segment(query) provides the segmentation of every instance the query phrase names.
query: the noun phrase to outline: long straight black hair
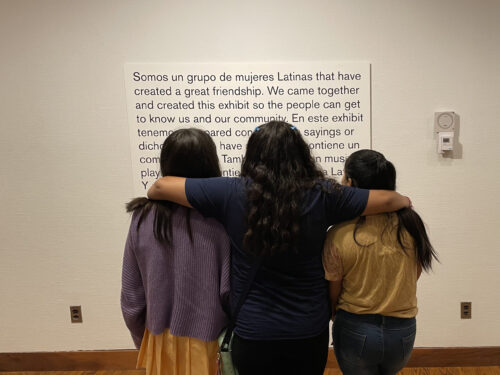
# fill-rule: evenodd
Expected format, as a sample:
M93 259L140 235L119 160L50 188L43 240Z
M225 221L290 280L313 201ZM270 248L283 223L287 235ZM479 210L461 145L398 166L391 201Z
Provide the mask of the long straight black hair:
M351 185L355 187L370 189L395 190L396 186L396 171L394 165L384 157L384 155L376 151L370 150L362 150L352 153L345 162L344 173L344 179L351 179ZM411 208L404 208L396 212L398 217L397 236L397 240L403 251L406 252L408 244L403 240L403 231L406 230L413 239L416 255L419 263L426 272L432 268L432 258L438 260L436 252L431 244L423 222L419 215ZM360 217L357 221L353 235L355 242L360 245L356 239L356 233L359 228L365 221L365 217Z
M160 157L160 170L162 176L174 176L190 178L200 178L217 177L221 176L221 172L215 144L210 136L205 132L201 130L193 128L176 130L166 138L162 146ZM140 197L131 200L126 206L127 212L138 212L140 215L137 228L138 230L145 217L151 209L155 208L154 229L154 235L157 240L164 243L169 244L172 234L172 229L171 216L180 206L171 202L150 200L146 198ZM192 240L192 233L190 221L190 216L191 210L187 210L186 221L187 228L190 239Z

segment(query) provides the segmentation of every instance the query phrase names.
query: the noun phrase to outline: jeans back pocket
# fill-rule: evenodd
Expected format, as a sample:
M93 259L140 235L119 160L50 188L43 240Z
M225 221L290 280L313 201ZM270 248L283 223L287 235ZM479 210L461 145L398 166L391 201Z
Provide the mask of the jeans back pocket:
M349 361L357 361L362 358L363 353L367 336L362 334L357 333L345 328L342 328L340 334L340 340L339 347L337 348L341 356L345 359Z
M401 341L402 345L402 349L403 361L406 363L410 358L411 353L413 349L415 339L416 335L416 330L409 335L402 337Z

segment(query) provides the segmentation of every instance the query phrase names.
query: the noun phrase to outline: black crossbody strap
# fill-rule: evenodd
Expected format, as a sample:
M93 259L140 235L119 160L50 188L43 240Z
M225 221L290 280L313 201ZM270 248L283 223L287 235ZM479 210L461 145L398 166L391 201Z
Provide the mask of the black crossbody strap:
M221 345L221 351L228 351L229 345L234 328L236 324L237 317L242 306L248 294L255 279L256 275L261 263L259 258L252 266L250 270L249 277L245 286L245 288L239 298L232 315L230 323L227 328L224 338Z

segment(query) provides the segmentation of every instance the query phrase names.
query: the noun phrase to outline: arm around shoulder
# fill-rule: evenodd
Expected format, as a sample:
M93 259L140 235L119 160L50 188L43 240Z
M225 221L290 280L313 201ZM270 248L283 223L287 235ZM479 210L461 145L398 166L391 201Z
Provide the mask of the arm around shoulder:
M367 204L364 211L363 210L362 216L381 213L397 211L398 210L407 207L411 207L411 202L409 198L398 193L394 191L382 190L370 190Z
M159 179L150 187L147 194L149 199L160 200L165 200L169 201L188 207L192 207L189 202L186 195L185 190L186 178L181 177L167 176Z

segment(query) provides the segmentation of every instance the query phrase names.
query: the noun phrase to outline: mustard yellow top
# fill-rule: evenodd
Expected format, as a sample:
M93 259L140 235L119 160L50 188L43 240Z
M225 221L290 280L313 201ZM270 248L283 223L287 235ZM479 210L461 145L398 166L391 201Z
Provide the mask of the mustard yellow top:
M356 239L359 244L369 246L360 246L354 241L353 234L357 219L343 223L329 230L323 252L323 262L326 279L333 281L342 280L342 288L336 308L357 314L380 314L388 316L408 318L416 316L418 310L416 294L417 274L417 261L412 239L406 231L402 232L406 249L406 255L397 241L397 215L393 213L366 216L366 222L356 231Z

